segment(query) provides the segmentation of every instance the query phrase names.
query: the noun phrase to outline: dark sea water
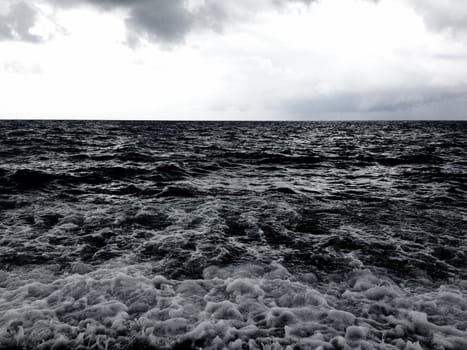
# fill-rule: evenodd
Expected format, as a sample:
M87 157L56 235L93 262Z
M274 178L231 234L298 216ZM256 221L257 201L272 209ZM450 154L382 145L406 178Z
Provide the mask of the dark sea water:
M323 350L376 349L419 350L467 350L467 122L317 122L239 123L205 122L120 122L0 121L0 349L316 349Z

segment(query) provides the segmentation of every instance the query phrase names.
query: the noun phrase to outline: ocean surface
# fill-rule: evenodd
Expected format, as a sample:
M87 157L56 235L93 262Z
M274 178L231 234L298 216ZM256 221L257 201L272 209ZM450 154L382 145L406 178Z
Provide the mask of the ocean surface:
M110 349L314 349L467 350L467 122L114 122L80 121L0 121L0 349Z

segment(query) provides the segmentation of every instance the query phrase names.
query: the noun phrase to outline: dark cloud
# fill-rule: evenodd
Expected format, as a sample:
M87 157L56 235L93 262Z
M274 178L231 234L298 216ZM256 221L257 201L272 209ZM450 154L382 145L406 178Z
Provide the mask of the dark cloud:
M249 7L255 7L255 1L242 0L236 3L223 0L204 0L197 6L190 8L187 0L48 0L60 7L71 7L85 4L92 5L103 10L125 9L129 12L126 22L130 37L130 43L135 44L139 38L145 38L154 41L173 44L183 42L187 34L194 30L206 30L220 31L225 23L239 15L238 10L243 7L244 11L250 11ZM292 2L297 2L309 4L317 0L264 0L256 2L256 5L269 6L280 6ZM236 10L236 14L230 13Z
M43 41L41 37L30 33L30 29L34 26L37 16L37 11L31 6L24 2L10 4L6 14L0 16L0 40L26 41L29 42L38 42Z
M137 2L130 7L129 17L127 21L128 28L134 32L148 36L150 39L154 39L166 42L178 42L182 41L186 34L194 27L196 20L196 16L185 8L182 0L173 0L169 1L161 0L147 2L143 1Z
M126 22L132 45L141 38L145 38L152 41L167 43L179 43L183 42L187 34L193 30L201 29L218 30L222 29L222 24L229 19L227 6L227 2L218 0L205 0L198 6L190 8L187 0L48 0L56 6L61 7L73 7L83 5L91 5L105 11L111 11L117 9L124 9L129 13Z
M129 8L129 16L126 22L129 31L139 37L145 37L146 39L168 43L178 43L183 42L186 35L192 30L201 29L220 30L224 21L228 20L228 15L226 9L217 1L207 1L202 5L194 9L188 9L184 0L173 0L169 1L163 0L135 1Z

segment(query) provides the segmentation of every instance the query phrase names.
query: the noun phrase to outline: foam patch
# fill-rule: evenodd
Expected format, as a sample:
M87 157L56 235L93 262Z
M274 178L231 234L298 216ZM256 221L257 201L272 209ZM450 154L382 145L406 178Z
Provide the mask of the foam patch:
M348 281L326 285L310 283L299 275L294 276L277 262L267 266L257 265L242 265L223 268L212 266L205 269L202 279L184 280L172 280L160 275L151 275L151 265L136 265L128 267L103 267L92 270L87 266L77 265L73 272L51 280L50 272L43 267L27 271L3 272L0 297L0 349L171 349L175 348L234 349L381 349L404 350L437 349L462 350L467 347L467 297L465 291L452 286L441 286L435 291L413 290L399 286L387 278L376 275L367 270L355 270Z

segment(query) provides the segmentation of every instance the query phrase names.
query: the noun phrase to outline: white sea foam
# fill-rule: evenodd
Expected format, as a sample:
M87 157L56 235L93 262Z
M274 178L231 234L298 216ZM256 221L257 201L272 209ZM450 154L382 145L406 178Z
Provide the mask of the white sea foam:
M103 267L92 270L89 266L76 264L71 274L52 279L47 268L2 272L0 295L0 348L14 347L42 349L77 348L109 349L146 348L200 347L208 349L357 349L394 349L405 350L436 349L463 350L467 348L467 297L465 291L452 286L442 286L436 290L412 290L398 286L390 280L376 275L367 270L356 270L348 281L326 285L311 283L307 276L293 275L277 262L267 266L253 265L231 266L223 268L212 266L204 270L204 278L196 280L171 280L159 275L151 275L151 265L136 265L128 267Z

